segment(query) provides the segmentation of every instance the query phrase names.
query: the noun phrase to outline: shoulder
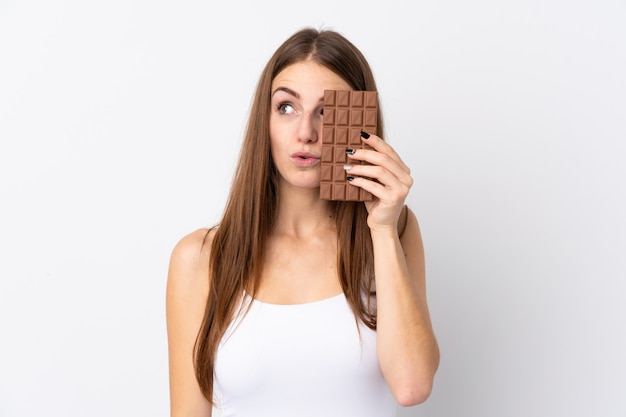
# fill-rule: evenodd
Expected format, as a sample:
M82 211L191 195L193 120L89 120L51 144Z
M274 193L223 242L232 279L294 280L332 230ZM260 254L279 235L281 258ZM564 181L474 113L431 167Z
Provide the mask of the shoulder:
M171 262L178 264L192 264L195 262L203 260L210 254L210 247L215 233L215 229L209 229L203 228L190 233L181 238L175 245L171 255Z
M183 284L201 284L197 280L205 281L208 277L208 267L212 242L215 234L215 229L199 229L186 235L179 240L174 247L171 254L170 261L168 279L170 285Z
M210 244L214 232L204 229L200 229L189 234L180 239L173 249L170 260L166 289L166 309L168 324L173 335L191 325L190 320L195 319L199 322L193 324L193 331L189 330L189 334L197 333L203 312L205 307L210 285L209 270Z
M398 220L398 233L401 240L405 235L408 231L409 234L417 232L419 235L419 223L417 218L414 212L409 207L405 205L402 210L400 216Z
M402 246L406 248L407 246L422 251L422 238L419 223L416 214L407 205L403 209L398 222L398 232Z

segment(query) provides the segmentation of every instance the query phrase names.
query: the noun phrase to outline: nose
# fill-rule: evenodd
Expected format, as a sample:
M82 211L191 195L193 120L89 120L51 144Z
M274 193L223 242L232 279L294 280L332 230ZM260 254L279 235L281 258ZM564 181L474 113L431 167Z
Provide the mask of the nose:
M311 113L304 113L300 119L300 122L298 128L298 140L303 143L314 143L318 141L319 137L319 133L321 129L322 122L319 116Z

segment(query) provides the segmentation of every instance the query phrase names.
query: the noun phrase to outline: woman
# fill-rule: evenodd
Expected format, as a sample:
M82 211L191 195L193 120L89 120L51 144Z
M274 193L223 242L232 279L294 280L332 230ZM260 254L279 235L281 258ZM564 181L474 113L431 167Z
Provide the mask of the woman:
M210 230L198 230L181 239L171 256L167 290L167 315L172 416L210 416L213 403L222 409L223 416L371 416L382 417L395 415L396 404L407 406L421 403L429 396L440 356L431 325L426 301L423 248L416 216L403 204L413 182L407 166L383 138L383 124L379 111L377 132L363 132L362 138L372 149L358 149L349 158L371 164L346 164L351 186L360 187L374 195L374 202L332 202L319 199L321 139L324 90L377 90L368 62L353 44L336 32L305 29L294 34L279 47L266 66L259 81L236 174L221 223Z

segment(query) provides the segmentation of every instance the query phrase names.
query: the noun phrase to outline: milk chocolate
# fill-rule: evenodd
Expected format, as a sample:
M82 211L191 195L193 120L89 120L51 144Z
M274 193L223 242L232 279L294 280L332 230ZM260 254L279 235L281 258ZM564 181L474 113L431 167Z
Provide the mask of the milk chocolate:
M373 201L373 195L357 186L350 185L346 179L349 174L344 168L344 164L356 165L367 163L348 159L346 153L346 149L372 149L361 140L361 131L376 134L377 130L377 92L370 91L325 90L324 95L323 128L322 137L320 198L326 200L357 201Z

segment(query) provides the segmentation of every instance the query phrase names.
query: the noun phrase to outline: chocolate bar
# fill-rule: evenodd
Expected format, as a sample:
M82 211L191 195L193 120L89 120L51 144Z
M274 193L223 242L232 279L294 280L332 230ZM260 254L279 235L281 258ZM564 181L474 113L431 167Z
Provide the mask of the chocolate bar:
M347 159L346 149L372 149L361 140L361 131L376 134L377 130L377 92L369 91L325 90L324 97L321 168L320 198L326 200L357 201L373 201L373 195L357 186L350 185L346 179L349 174L344 169L344 164L358 165L366 163L360 161Z

